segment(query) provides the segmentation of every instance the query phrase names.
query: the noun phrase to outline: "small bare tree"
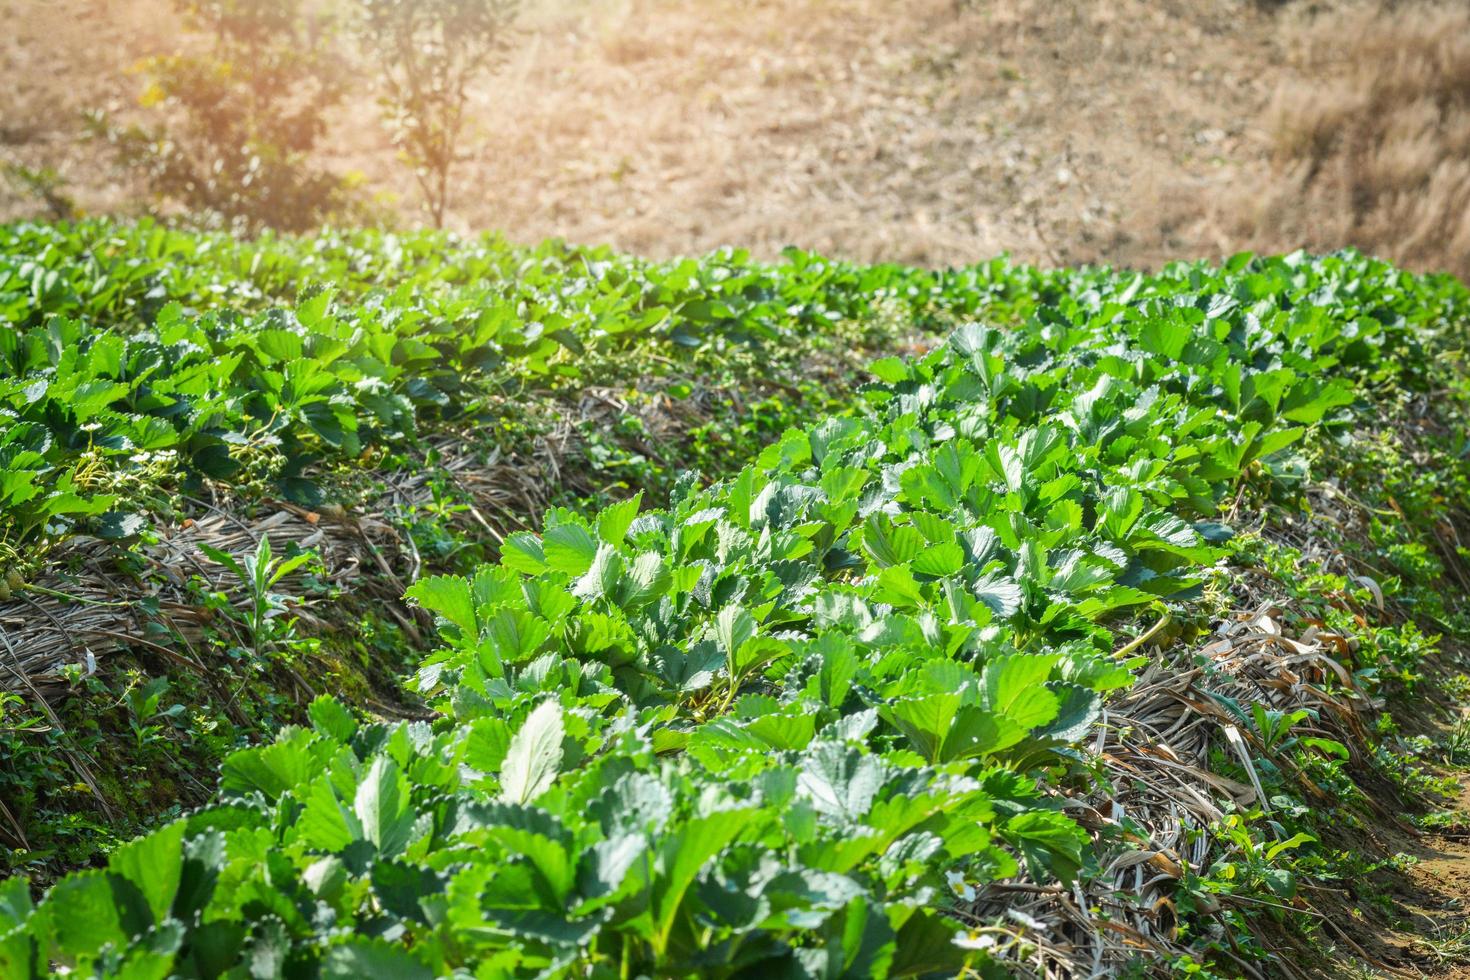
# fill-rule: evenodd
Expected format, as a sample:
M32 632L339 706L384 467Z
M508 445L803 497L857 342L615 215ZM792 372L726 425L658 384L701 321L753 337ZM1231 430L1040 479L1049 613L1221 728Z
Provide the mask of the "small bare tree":
M363 38L380 65L385 119L397 147L411 167L425 199L425 205L436 227L443 227L450 192L449 171L460 158L459 144L465 127L465 111L472 83L501 64L508 48L510 28L518 9L519 0L359 0Z

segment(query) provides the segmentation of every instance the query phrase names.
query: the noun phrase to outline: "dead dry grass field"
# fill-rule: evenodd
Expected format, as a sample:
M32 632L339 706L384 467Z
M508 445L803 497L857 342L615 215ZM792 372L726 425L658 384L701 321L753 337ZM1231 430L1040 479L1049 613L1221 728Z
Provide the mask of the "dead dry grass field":
M1237 250L1356 245L1426 268L1470 272L1470 14L1464 4L1216 0L552 0L528 5L521 42L505 71L476 97L473 157L458 170L452 224L462 229L497 228L522 241L554 235L657 255L698 252L731 243L768 256L790 243L856 259L952 264L1008 251L1022 259L1048 263L1099 262L1140 266ZM0 69L15 91L0 107L0 160L56 169L86 211L128 211L146 207L84 136L82 113L99 105L128 111L143 83L127 67L182 43L166 0L0 0L12 33L0 41ZM333 168L354 173L406 221L418 220L411 183L382 134L365 72L363 85L339 111L326 156ZM0 189L0 217L44 213L45 201L13 181Z

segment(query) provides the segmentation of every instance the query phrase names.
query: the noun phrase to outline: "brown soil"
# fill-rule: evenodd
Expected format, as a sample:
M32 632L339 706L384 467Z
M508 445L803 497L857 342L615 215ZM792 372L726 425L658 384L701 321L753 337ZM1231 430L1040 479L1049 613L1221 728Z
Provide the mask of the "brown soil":
M1305 897L1320 916L1320 934L1343 958L1325 965L1322 974L1329 977L1400 977L1421 980L1470 980L1470 780L1463 771L1439 773L1457 776L1461 782L1454 796L1436 801L1405 792L1375 769L1361 767L1352 775L1369 802L1359 821L1346 821L1324 842L1335 849L1371 860L1408 859L1399 869L1390 868L1337 887L1310 886ZM1461 668L1449 669L1450 663L1462 663L1463 652L1452 650L1452 660L1430 667L1435 680L1415 692L1412 712L1401 702L1394 712L1406 735L1423 735L1442 745L1466 710L1441 690L1439 684ZM1418 829L1427 814L1438 812L1433 829Z
M1406 855L1415 862L1404 875L1395 875L1386 886L1394 905L1392 916L1362 914L1363 909L1343 908L1358 925L1346 931L1371 957L1394 975L1452 980L1470 979L1470 823L1470 789L1465 789L1452 806L1458 817L1456 828L1421 834L1385 821L1375 826L1375 842L1382 853Z
M555 235L663 257L734 244L768 257L789 243L856 259L948 264L985 259L1005 250L1029 262L1140 265L1230 252L1360 244L1430 267L1464 264L1454 231L1461 214L1445 214L1442 250L1420 221L1395 241L1392 207L1355 221L1352 202L1363 195L1342 169L1316 163L1320 189L1298 164L1292 135L1305 128L1329 133L1361 83L1361 61L1419 65L1376 49L1330 61L1301 54L1318 35L1331 39L1367 5L1353 0L1283 3L1248 0L666 0L545 0L528 6L522 40L506 70L475 99L476 149L458 174L451 224L462 229L497 228L522 241ZM128 112L144 82L126 70L144 56L179 47L178 27L166 0L0 0L9 35L0 39L0 71L15 87L0 109L0 160L56 169L84 211L128 210L141 204L82 134L82 110L103 106ZM381 201L418 221L413 188L376 123L369 72L340 112L325 156L339 171L360 173ZM1435 163L1459 144L1436 151L1420 128L1408 134L1420 164L1402 179L1448 181L1459 162ZM0 218L46 212L35 192L0 181ZM1321 119L1312 117L1310 92L1345 73ZM1403 42L1417 50L1446 26L1437 19ZM1424 201L1411 187L1382 187L1392 200ZM1445 56L1428 71L1458 72L1459 61ZM1406 93L1427 126L1422 92ZM1330 156L1331 139L1310 144Z

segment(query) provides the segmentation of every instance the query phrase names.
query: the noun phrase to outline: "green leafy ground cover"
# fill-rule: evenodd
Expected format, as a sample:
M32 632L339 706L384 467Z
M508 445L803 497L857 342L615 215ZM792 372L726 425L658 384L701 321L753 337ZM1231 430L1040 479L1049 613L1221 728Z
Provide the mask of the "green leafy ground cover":
M463 570L495 552L494 537L533 520L546 503L618 499L640 490L665 492L683 468L723 476L790 424L849 403L856 371L867 358L984 306L1007 320L1029 308L1031 275L999 262L954 274L970 286L946 291L937 275L894 267L856 267L794 252L782 266L758 265L737 252L662 264L552 242L533 248L433 234L334 233L243 241L143 225L94 223L0 227L0 597L66 596L91 568L62 546L76 537L116 541L118 600L150 612L139 655L95 676L76 677L50 717L12 676L8 719L0 781L10 822L0 821L9 867L45 875L86 861L112 838L185 802L204 800L220 757L250 735L303 719L299 689L303 672L350 690L402 671L422 653L375 601L384 589L337 595L313 573L292 590L352 629L307 637L275 601L263 637L205 580L190 601L213 626L191 646L158 611L157 570L136 557L156 530L207 514L212 499L242 520L281 501L353 515L369 511L397 527L431 570ZM468 457L484 485L513 484L493 511L466 489L455 465ZM427 477L427 499L381 512L379 498L405 478ZM159 643L208 663L202 678L160 657ZM15 614L33 619L44 614L24 605ZM80 647L55 654L80 661Z
M785 267L760 266L737 252L661 265L554 243L523 250L492 239L459 243L440 235L331 234L244 242L153 227L92 223L72 226L17 225L0 230L0 401L12 422L4 435L0 496L4 545L14 548L84 525L120 536L135 528L119 501L199 477L252 486L312 506L324 491L313 475L380 447L404 447L433 427L492 427L512 446L543 421L535 410L601 384L627 390L637 399L682 399L727 389L780 394L791 410L758 416L777 431L804 411L820 411L852 348L894 344L905 331L1030 295L1000 264L968 271L974 290L941 290L935 277L896 267L857 268L794 252ZM679 445L681 463L714 462L757 446L763 433L716 407L707 429ZM648 460L615 447L599 457L606 484L634 485L666 476Z
M1452 433L1428 432L1419 449L1451 471L1430 487L1407 478L1374 427L1388 418L1455 417L1463 391L1453 362L1470 297L1461 285L1348 254L1174 265L1160 273L849 270L859 294L870 274L907 304L908 317L977 317L925 355L878 359L853 408L786 431L714 485L687 478L599 508L561 506L503 543L498 560L462 574L426 574L407 594L438 617L441 644L406 682L434 708L433 721L383 722L328 696L311 703L308 722L224 760L216 802L114 851L104 865L67 876L37 902L23 878L0 887L0 966L21 977L60 963L84 973L136 976L910 976L1005 973L1024 940L967 912L968 895L1014 875L1068 886L1095 873L1094 842L1065 801L1092 791L1101 775L1088 751L1110 694L1129 688L1151 653L1129 637L1158 622L1196 625L1228 608L1233 568L1250 561L1290 584L1304 602L1364 590L1362 583L1311 578L1273 537L1244 534L1254 515L1302 515L1314 480L1423 498L1423 517L1370 524L1365 544L1390 564L1374 584L1451 635L1463 625L1435 578L1457 554L1437 555L1424 537L1438 514L1458 507L1464 456ZM1226 863L1181 874L1181 966L1214 963L1248 931L1246 901L1288 917L1296 876L1344 874L1309 813L1277 805L1269 822L1246 810L1220 833L1240 836ZM276 344L319 358L344 339L336 324L377 317L307 301L306 318L255 320L251 398L290 389ZM1373 642L1341 684L1373 692L1411 680L1432 647L1403 619L1380 632L1349 622ZM1347 746L1290 734L1297 721L1242 710L1271 759L1293 759L1351 797ZM326 460L348 434L389 428L374 403L352 403L351 416L291 415L303 452ZM327 361L339 397L379 367L406 391L424 368L393 375L394 358L367 342ZM749 267L758 283L802 278L809 256L782 268ZM122 345L190 318L161 308L162 327L118 327ZM218 318L203 313L184 344L203 346ZM1287 799L1290 779L1265 777ZM1399 762L1405 782L1425 776Z

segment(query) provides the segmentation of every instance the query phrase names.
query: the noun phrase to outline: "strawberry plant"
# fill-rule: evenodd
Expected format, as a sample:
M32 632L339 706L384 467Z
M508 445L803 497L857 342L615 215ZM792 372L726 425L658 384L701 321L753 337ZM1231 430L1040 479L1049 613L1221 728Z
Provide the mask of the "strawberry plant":
M315 506L325 493L320 477L376 446L414 446L426 433L476 424L514 404L544 405L550 414L584 389L616 382L629 362L648 364L634 397L650 401L688 398L695 380L715 390L759 377L786 386L774 412L742 425L728 399L717 423L689 433L703 464L723 467L797 418L789 394L819 402L846 379L816 385L804 377L811 356L851 359L837 344L879 342L904 327L889 307L935 325L934 301L932 277L891 267L856 269L793 253L790 266L764 269L738 253L659 265L551 244L527 251L491 239L457 246L458 263L444 264L445 236L385 237L369 234L239 242L225 237L93 223L75 226L18 225L0 231L0 316L12 327L0 335L0 408L13 423L2 437L11 473L0 487L0 533L20 547L84 528L119 538L137 529L128 513L113 512L117 497L144 498L161 484L209 479ZM640 440L632 429L612 437L588 433L608 482L657 483L672 464L623 447Z
M970 933L959 890L1027 873L1064 889L1090 870L1089 836L1066 810L1056 788L1089 776L1084 753L1110 693L1130 686L1147 657L1118 634L1190 609L1225 552L1222 507L1247 494L1291 496L1324 446L1353 437L1386 386L1422 387L1425 350L1467 315L1464 287L1350 254L1172 265L1154 278L1090 271L1039 275L1024 287L1032 313L1012 330L967 323L927 353L876 361L853 409L784 431L735 474L708 486L681 478L654 509L637 496L599 508L556 507L468 575L425 575L407 596L436 615L441 643L408 681L435 710L433 722L370 722L328 696L311 704L310 723L230 755L221 769L218 801L115 851L104 867L68 875L37 903L20 880L0 891L0 961L10 976L37 976L53 963L87 973L222 976L267 963L298 976L953 976L968 968L1001 975L993 950ZM210 367L252 365L230 408L291 453L349 452L462 394L440 358L471 357L505 330L530 373L582 370L584 354L535 356L542 334L518 318L485 333L432 329L403 344L371 308L341 311L324 298L290 316L169 315L145 339L150 351L207 347ZM716 347L771 325L736 313L771 301L742 290L734 300L692 300L640 323L677 344L680 332ZM132 363L35 327L13 353L49 381L93 364ZM1276 855L1312 845L1308 834L1263 846L1241 820L1253 880L1288 898L1295 886ZM982 302L970 290L988 274L974 269L885 280L957 291L951 310ZM199 406L170 430L185 448L221 416L201 387L176 392ZM86 388L80 381L68 404L147 404L147 393ZM588 351L619 332L602 326L576 339ZM178 370L136 371L168 386ZM1291 732L1260 712L1278 742Z

